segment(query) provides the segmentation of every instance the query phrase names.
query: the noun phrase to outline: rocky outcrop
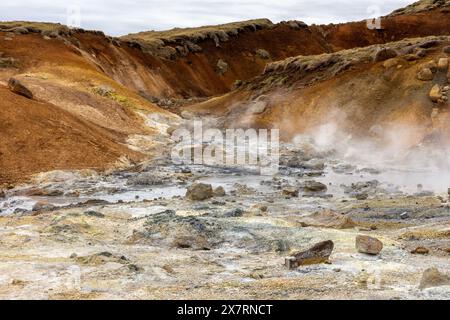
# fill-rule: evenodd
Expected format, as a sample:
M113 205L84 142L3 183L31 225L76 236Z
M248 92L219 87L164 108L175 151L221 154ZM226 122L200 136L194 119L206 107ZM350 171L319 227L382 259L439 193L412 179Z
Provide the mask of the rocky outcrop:
M414 3L403 8L397 9L388 16L394 16L410 14L415 14L423 12L426 12L439 9L444 10L448 10L450 7L450 0L422 0L414 2Z

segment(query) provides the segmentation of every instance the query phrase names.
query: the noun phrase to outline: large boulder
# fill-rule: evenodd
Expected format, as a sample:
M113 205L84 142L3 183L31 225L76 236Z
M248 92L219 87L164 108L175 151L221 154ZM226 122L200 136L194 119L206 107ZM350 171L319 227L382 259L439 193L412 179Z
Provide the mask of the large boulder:
M211 198L213 195L213 190L211 185L210 184L198 183L194 183L187 189L186 196L188 199L196 201L202 201Z
M363 253L374 255L376 255L380 253L383 247L383 243L379 240L373 237L368 236L364 235L358 235L356 238L355 246L358 252Z
M33 99L33 95L31 91L26 87L18 80L14 78L10 78L9 83L8 81L8 86L11 91L15 93L23 96L29 99Z
M312 247L307 250L295 253L292 256L285 259L285 265L288 269L292 269L296 268L301 265L306 265L324 263L328 261L329 257L333 251L334 245L333 241L327 240L316 244Z

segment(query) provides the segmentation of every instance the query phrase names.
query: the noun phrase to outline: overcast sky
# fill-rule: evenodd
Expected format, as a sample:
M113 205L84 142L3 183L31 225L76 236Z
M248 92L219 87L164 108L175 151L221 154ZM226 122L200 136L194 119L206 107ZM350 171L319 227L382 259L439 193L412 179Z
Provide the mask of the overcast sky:
M170 0L74 0L70 1L56 0L0 0L0 20L5 21L16 20L58 22L65 24L76 24L80 22L82 28L101 30L110 35L119 35L148 30L163 30L175 27L186 27L216 24L259 18L268 18L274 22L293 19L303 21L309 24L316 23L332 23L360 20L377 15L383 15L413 2L415 0L339 0L335 1L327 0ZM79 20L76 12L80 12Z

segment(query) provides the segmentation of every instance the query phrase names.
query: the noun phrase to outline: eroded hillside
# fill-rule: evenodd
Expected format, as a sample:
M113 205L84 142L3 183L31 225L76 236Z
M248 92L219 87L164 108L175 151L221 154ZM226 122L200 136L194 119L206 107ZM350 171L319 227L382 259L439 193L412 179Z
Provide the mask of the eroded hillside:
M382 18L382 29L368 29L365 21L334 25L310 26L298 21L289 21L275 24L265 19L191 29L177 29L161 32L144 32L117 38L107 36L101 32L72 29L56 24L21 22L0 22L0 81L3 103L9 104L14 101L5 88L20 94L21 85L28 91L19 98L25 104L55 108L56 112L65 112L89 132L91 125L100 134L91 138L95 141L107 140L97 152L97 168L107 168L116 162L120 155L135 155L139 153L144 157L159 155L158 146L167 144L167 130L177 125L182 110L227 115L224 123L268 127L276 125L285 127L283 137L291 137L328 117L332 109L344 110L347 125L357 131L366 131L378 122L406 121L418 124L426 137L440 123L445 123L446 107L436 107L427 97L434 84L439 84L444 90L443 71L431 82L416 80L417 68L433 59L437 63L447 55L442 52L446 38L441 38L439 44L422 47L402 42L397 49L399 57L386 68L383 61L371 61L378 47L349 51L340 50L393 42L408 38L445 35L450 33L448 2L423 1L416 5ZM9 130L2 130L3 154L10 157L19 151L17 145L28 144L22 159L33 157L32 152L39 148L70 157L74 149L59 143L44 145L10 134L21 130L20 122L32 121L30 113L22 113L21 118L9 119L7 113L2 113L5 123L9 123ZM54 157L46 157L47 163L41 166L35 163L28 168L25 161L21 164L3 160L3 183L18 181L31 173L63 167ZM92 167L92 160L67 162L67 168ZM249 117L246 107L256 101L259 106L255 117L251 108ZM11 80L19 85L18 89L11 86ZM243 115L242 119L234 121L237 115ZM266 99L271 101L266 109ZM29 134L39 135L39 131Z
M450 75L448 68L450 38L443 36L411 39L380 45L342 51L336 53L311 56L300 56L269 64L261 75L243 87L228 94L193 106L185 109L195 113L225 119L224 126L246 127L279 128L285 139L291 139L297 134L314 130L325 124L332 123L349 133L377 138L377 132L384 128L395 133L396 127L407 145L415 145L428 138L439 136L449 137L449 130L445 124L448 120L449 114L448 92Z

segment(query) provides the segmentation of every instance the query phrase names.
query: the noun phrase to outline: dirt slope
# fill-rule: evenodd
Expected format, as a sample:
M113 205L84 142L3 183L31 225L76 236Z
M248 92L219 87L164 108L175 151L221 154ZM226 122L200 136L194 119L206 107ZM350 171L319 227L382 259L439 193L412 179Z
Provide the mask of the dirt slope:
M104 169L113 163L118 158L124 155L134 160L139 160L142 156L117 142L123 139L123 136L105 129L100 128L87 121L83 121L58 107L44 102L33 101L10 92L7 88L0 86L0 124L0 138L2 142L0 146L0 184L23 181L30 175L38 172L59 169Z
M143 98L135 92L121 85L105 74L94 58L69 41L75 42L75 38L50 37L43 33L25 31L22 35L20 31L0 32L0 92L1 108L0 108L2 151L0 170L0 184L22 181L31 174L56 169L71 169L90 168L103 169L110 166L123 155L133 159L143 158L144 155L131 149L139 150L139 146L130 146L129 139L136 136L156 137L160 135L162 129L157 127L158 123L149 126L146 118L158 116L168 124L175 117ZM7 89L8 82L12 77L18 81L32 93L34 99L29 99L13 93Z

